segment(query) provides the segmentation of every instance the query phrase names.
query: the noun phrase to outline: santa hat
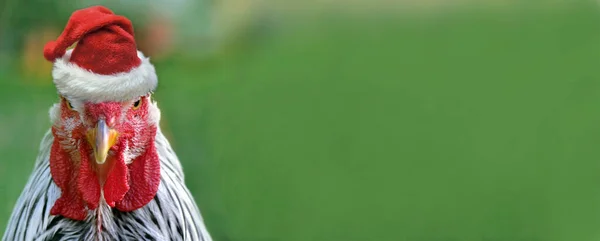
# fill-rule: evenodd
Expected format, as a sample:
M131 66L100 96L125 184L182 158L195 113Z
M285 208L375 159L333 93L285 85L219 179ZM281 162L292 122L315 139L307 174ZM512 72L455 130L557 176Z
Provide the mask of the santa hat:
M145 95L153 91L157 85L157 78L154 67L146 57L137 49L132 24L126 17L116 15L110 10L101 6L95 6L76 11L72 14L64 30L57 40L48 42L44 49L44 55L47 60L54 63L52 74L54 82L59 93L67 97L81 99L95 102L108 101L123 101L132 99L136 97ZM75 49L67 50L70 46L76 43Z

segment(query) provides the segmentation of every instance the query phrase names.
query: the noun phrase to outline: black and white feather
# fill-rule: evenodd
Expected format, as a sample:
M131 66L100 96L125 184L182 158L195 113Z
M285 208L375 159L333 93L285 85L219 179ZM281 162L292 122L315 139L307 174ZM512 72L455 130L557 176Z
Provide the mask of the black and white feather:
M155 198L145 206L132 212L121 212L115 209L111 209L106 203L101 203L99 209L101 220L97 220L98 216L96 211L90 211L87 221L75 221L59 216L50 216L50 210L60 195L60 188L53 182L50 172L49 159L51 146L54 138L50 131L45 134L40 146L40 151L35 164L34 170L17 202L2 239L4 241L56 241L79 240L101 241L116 240L137 240L178 241L182 240L191 241L212 241L199 210L192 196L184 183L184 175L179 160L159 127L155 140L161 166L161 182ZM96 226L99 222L103 226L100 232Z

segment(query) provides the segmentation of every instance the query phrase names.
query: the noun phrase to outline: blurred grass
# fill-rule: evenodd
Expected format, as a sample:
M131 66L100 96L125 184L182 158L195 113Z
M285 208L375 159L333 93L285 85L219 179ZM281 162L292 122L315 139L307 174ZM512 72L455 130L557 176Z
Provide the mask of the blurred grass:
M283 25L261 39L238 46L221 55L202 61L181 57L156 63L161 83L156 95L163 112L163 125L184 165L188 183L200 204L208 226L217 241L305 241L400 240L423 241L573 241L597 240L600 236L600 152L597 146L600 141L600 112L596 101L600 96L598 64L600 60L600 17L594 7L579 5L571 8L537 10L469 11L425 18L339 17L332 15L306 22ZM4 226L14 203L30 172L41 137L48 125L46 110L55 98L53 87L33 87L20 84L19 77L2 73L0 77L0 154L4 160L0 167L0 226Z

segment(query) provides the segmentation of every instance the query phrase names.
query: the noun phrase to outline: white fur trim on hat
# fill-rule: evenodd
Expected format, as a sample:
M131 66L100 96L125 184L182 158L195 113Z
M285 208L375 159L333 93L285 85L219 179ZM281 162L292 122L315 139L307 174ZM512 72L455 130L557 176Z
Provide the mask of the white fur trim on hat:
M144 56L142 52L138 51L138 56L141 60L141 65L127 72L110 75L103 75L91 72L76 65L70 62L70 59L72 50L68 50L64 56L55 60L52 75L58 92L66 97L79 99L93 102L114 101L127 101L154 91L158 82L154 66L150 63L149 59Z

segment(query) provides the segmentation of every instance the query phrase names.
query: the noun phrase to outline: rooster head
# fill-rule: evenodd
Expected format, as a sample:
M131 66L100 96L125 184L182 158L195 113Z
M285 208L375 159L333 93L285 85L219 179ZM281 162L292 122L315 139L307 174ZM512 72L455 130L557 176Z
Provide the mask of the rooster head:
M160 180L159 162L154 140L158 126L159 110L149 94L126 101L92 102L64 97L51 110L53 118L52 132L55 138L52 146L50 158L51 174L56 184L61 188L62 194L51 211L53 215L60 215L79 220L85 219L88 210L95 210L101 201L122 211L131 211L141 207L152 200L157 191Z
M85 220L89 212L104 204L122 211L132 211L144 206L153 199L157 192L160 180L160 171L158 155L154 141L158 128L160 112L150 95L158 85L154 67L144 55L137 49L133 35L133 29L129 20L104 7L94 6L74 12L62 34L54 41L47 43L44 49L44 55L47 60L53 62L52 76L61 100L51 108L52 130L54 138L50 155L50 169L53 180L62 192L51 210L51 215L60 215L77 220ZM75 48L66 50L75 43Z

